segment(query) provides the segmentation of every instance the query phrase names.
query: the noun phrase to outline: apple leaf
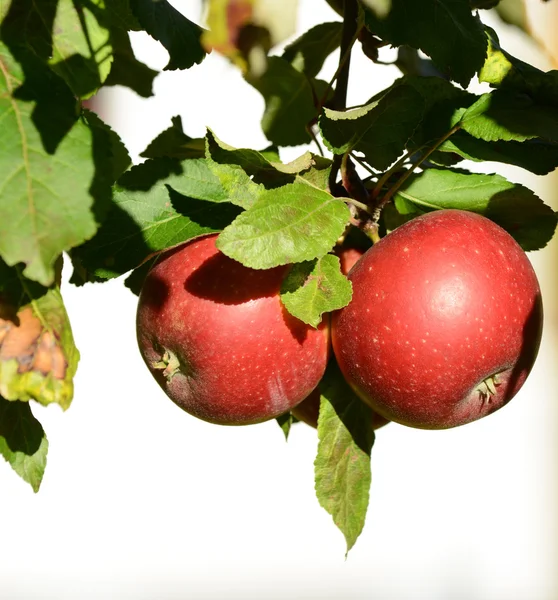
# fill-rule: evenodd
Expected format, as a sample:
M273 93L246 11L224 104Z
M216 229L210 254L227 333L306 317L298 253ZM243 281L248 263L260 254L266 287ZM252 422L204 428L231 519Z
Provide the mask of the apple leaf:
M375 437L372 422L372 410L360 400L345 381L335 361L331 360L320 386L321 398L318 425L318 448L315 463L315 485L317 498L321 506L333 517L333 521L345 536L348 552L353 546L363 529L368 505L371 480L370 456Z
M313 327L317 327L321 322L323 314L342 308L350 302L352 295L352 286L350 282L341 272L339 258L330 254L321 258L293 265L283 283L281 291L281 300L289 313Z
M286 165L280 162L276 153L268 150L259 151L251 149L237 149L219 140L212 131L208 130L206 138L206 156L214 162L229 167L237 166L242 168L254 183L261 183L267 188L274 188L293 183L298 175L311 181L318 171L324 170L331 166L331 160L306 152Z
M251 207L260 197L265 190L265 187L252 181L248 174L239 165L226 165L217 163L212 161L208 161L208 167L214 176L217 177L228 201L235 205L240 206L246 209Z
M48 446L48 441L41 425L32 413L28 402L8 401L0 396L0 453L18 475L25 481L30 484L34 492L38 492L42 481L46 465Z
M295 420L292 413L288 412L275 418L284 434L286 441L290 433L291 428Z
M369 165L383 171L401 155L413 133L423 118L425 103L420 93L411 86L402 84L390 89L381 99L361 107L344 111L335 111L326 108L319 121L321 133L328 148L337 155L355 150L363 153Z
M85 98L93 94L105 80L110 72L112 60L112 50L110 38L110 31L99 23L96 13L104 13L104 3L99 7L99 0L94 7L74 3L72 0L59 0L52 32L54 36L52 42L53 54L49 62L53 70L63 78L77 97ZM48 5L37 2L34 6L35 10L40 10L40 6Z
M266 190L252 207L239 215L218 237L217 246L223 253L249 267L259 269L266 269L280 265L320 258L329 252L345 228L350 216L349 209L343 201L306 183L297 182L276 189Z
M396 196L423 209L440 209L453 208L467 210L479 213L491 219L507 230L526 251L536 250L545 246L553 236L557 223L557 214L530 190L522 185L511 183L501 176L493 174L475 174L458 171L430 169L422 173L411 176L398 191Z
M106 7L108 20L111 26L126 31L137 31L141 30L141 26L132 12L130 4L130 0L110 0Z
M366 10L366 25L371 32L395 46L407 45L420 50L432 58L435 65L453 80L466 87L472 78L482 66L486 55L487 42L483 26L479 18L472 15L468 0L423 0L419 2L415 0L392 0L390 12L384 16L380 16L371 10Z
M74 343L70 323L58 287L53 287L38 293L30 292L29 284L22 275L18 267L11 268L0 261L0 274L1 278L0 293L2 300L0 307L0 395L9 400L27 400L34 399L44 405L57 402L65 411L73 399L73 380L80 355Z
M156 137L140 155L145 158L154 158L167 157L180 159L201 158L205 157L205 140L199 138L195 139L190 137L183 132L181 116L176 116L171 119L172 125Z
M83 121L76 121L58 145L55 156L45 150L37 126L37 117L33 112L33 104L17 98L14 87L23 79L23 74L4 46L0 45L0 147L0 187L2 198L0 205L0 255L10 266L22 262L26 264L24 276L49 286L54 278L54 263L59 255L94 235L97 225L93 212L93 200L90 189L95 173L91 152L92 132Z
M501 0L496 7L496 11L501 19L506 23L517 27L529 35L532 35L527 15L527 12L524 0Z
M265 101L265 108L261 124L263 132L270 141L280 146L294 146L310 142L309 124L317 117L317 110L312 86L305 74L300 72L286 60L280 57L273 56L268 59L267 68L260 77L247 76L247 81L261 93Z
M136 59L133 51L127 31L120 29L113 29L111 32L111 41L113 48L113 61L111 70L105 82L105 86L113 86L120 85L125 86L136 92L139 96L147 98L153 95L153 80L159 73Z
M558 109L554 106L547 106L539 104L525 94L515 94L501 89L490 93L484 94L462 114L459 123L462 129L477 138L487 141L517 141L521 142L536 137L556 142L558 141Z
M201 38L204 30L200 27L186 18L166 0L130 0L130 5L137 20L149 35L160 42L170 54L169 62L163 70L187 69L202 62L207 54L201 43Z
M326 22L317 25L306 32L296 40L287 46L284 51L282 57L285 61L289 62L296 70L311 78L316 77L322 68L324 63L328 56L340 46L342 27L342 22Z
M487 142L476 138L463 131L458 131L439 147L440 151L447 153L454 153L465 159L476 161L494 161L518 166L538 175L546 175L558 167L558 143L537 139L528 140L524 142L506 141Z
M114 194L114 206L95 237L72 252L72 258L77 269L76 280L89 280L91 276L109 279L121 275L137 267L152 254L200 235L221 230L238 215L239 209L226 201L226 195L218 180L207 167L204 161L199 159L182 161L163 158L150 160L127 171L118 181ZM196 197L183 195L189 193Z

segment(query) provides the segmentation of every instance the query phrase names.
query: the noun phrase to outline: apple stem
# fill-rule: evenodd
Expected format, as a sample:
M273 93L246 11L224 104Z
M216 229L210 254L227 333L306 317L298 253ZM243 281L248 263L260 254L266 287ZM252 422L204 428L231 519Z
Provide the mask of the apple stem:
M333 83L336 82L336 84L331 103L333 109L341 111L346 108L347 93L352 49L364 24L359 18L359 6L357 0L344 0L343 24L340 48L340 57L338 67L325 92L322 97L320 104L320 111L327 100ZM338 172L341 165L342 159L341 155L335 154L329 179L330 189L334 190L336 186Z

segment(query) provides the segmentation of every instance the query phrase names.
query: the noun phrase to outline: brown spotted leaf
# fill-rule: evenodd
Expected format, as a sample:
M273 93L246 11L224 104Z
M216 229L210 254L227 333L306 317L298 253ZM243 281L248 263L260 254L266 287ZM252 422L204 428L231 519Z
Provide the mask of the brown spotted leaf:
M0 395L9 400L26 400L34 399L44 405L57 402L64 410L70 405L73 395L73 379L79 358L79 352L75 346L69 321L59 289L51 287L41 297L25 298L20 306L7 299L4 293L0 299Z

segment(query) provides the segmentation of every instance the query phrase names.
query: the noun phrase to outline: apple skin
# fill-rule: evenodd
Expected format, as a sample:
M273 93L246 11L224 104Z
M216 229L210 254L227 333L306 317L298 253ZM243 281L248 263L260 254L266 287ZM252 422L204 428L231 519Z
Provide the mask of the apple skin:
M536 359L541 338L543 315L540 289L534 270L522 249L509 234L485 217L469 212L451 209L435 211L416 218L399 227L366 252L349 274L353 287L353 298L350 304L336 313L332 320L332 338L334 354L346 379L360 397L385 418L409 426L428 429L444 429L464 424L488 415L505 405L522 387ZM481 385L495 375L495 389L490 393Z
M137 314L137 336L141 354L148 368L169 397L188 413L212 423L236 425L262 422L284 413L300 402L316 387L324 372L329 354L329 329L326 323L316 330L290 315L281 304L279 291L288 266L265 270L250 269L222 254L215 246L216 234L195 239L163 253L146 278L139 299Z
M309 396L291 410L291 412L298 420L303 422L312 427L317 428L321 398L319 386L311 392ZM364 254L364 250L350 246L341 246L335 249L335 253L340 260L340 266L341 272L346 276L352 268ZM372 425L374 430L379 429L390 421L372 410ZM336 360L333 356L330 360Z

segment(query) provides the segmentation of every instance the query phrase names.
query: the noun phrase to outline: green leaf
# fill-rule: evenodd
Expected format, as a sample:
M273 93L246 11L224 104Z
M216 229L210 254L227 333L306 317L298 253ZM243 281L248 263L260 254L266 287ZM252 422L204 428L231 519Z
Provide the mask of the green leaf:
M558 70L544 72L512 56L501 48L496 33L487 27L487 36L489 43L486 60L479 74L479 81L488 83L494 87L526 94L538 104L554 107L558 104Z
M322 68L324 63L328 56L340 46L342 27L342 22L325 22L317 25L306 32L296 40L287 46L284 51L282 57L285 61L289 62L296 70L304 74L308 77L316 77Z
M25 400L34 399L44 405L58 403L64 410L68 408L73 398L73 380L80 355L74 343L70 323L58 288L50 288L43 295L36 297L27 290L27 285L17 268L9 269L5 264L0 262L0 273L4 282L1 289L3 297L15 298L14 287L21 286L22 292L17 304L3 300L0 305L0 395L9 400Z
M0 44L0 160L0 255L10 266L22 262L26 264L24 276L49 286L54 278L53 265L59 255L94 235L97 227L93 212L93 200L89 191L95 174L91 152L92 132L83 122L76 122L58 145L55 156L44 149L31 103L14 97L15 84L23 79L23 74L4 47Z
M8 401L0 396L0 453L20 477L25 481L30 484L34 492L38 492L45 471L48 448L48 442L44 430L32 413L28 402Z
M121 85L129 88L138 94L139 96L147 98L153 95L153 80L159 73L136 59L133 51L127 31L119 29L111 29L111 41L113 48L113 61L111 70L105 82L105 86L110 86Z
M440 152L455 153L463 158L475 161L495 161L518 166L538 175L545 175L558 167L558 143L536 139L528 140L524 142L507 141L487 142L476 138L463 131L458 131L439 147Z
M181 116L176 116L171 119L172 125L156 137L140 155L145 158L154 158L167 157L180 159L201 158L205 157L205 140L199 138L195 139L190 137L183 132Z
M295 421L293 417L292 413L288 412L275 418L282 431L287 441L292 426Z
M97 6L93 8L86 5L76 4L71 0L58 0L56 16L53 26L53 54L49 62L53 69L57 73L65 80L76 96L83 98L89 97L97 90L106 79L110 71L112 60L112 50L109 30L101 25L97 18L95 12L104 12L104 0L96 0ZM34 6L39 7L40 3Z
M325 162L329 160L307 152L288 164L284 164L274 159L278 158L274 152L264 151L258 151L251 149L237 149L219 140L212 131L208 130L206 138L206 156L214 162L229 168L236 166L241 167L254 183L262 184L267 188L275 188L294 182L297 175L306 176L314 169L319 170L326 169L331 163Z
M148 34L161 43L170 54L169 62L163 70L187 69L202 62L207 54L201 43L201 37L203 33L203 29L189 20L165 0L129 0L133 12L138 21Z
M246 80L261 93L264 98L266 106L261 124L263 132L270 141L280 146L293 146L311 142L311 137L308 129L309 125L317 116L317 110L313 90L308 78L296 69L285 59L278 57L269 57L266 71L258 78L251 76Z
M303 261L321 257L328 253L344 230L350 215L349 210L344 202L303 182L298 182L278 188L266 191L252 207L240 215L220 235L217 240L217 246L223 253L249 267L259 269L265 269L280 265Z
M371 409L358 398L345 381L334 361L330 361L327 371L320 385L321 401L318 423L318 434L319 440L317 454L314 465L316 494L320 504L333 518L334 522L344 535L347 543L347 552L352 548L364 526L368 505L371 480L370 455L374 440Z
M438 209L453 208L467 210L479 213L491 219L507 230L526 251L543 248L553 236L557 222L557 215L530 190L522 185L512 183L499 175L472 174L458 171L430 169L420 174L411 176L397 192L397 196L423 209Z
M334 153L339 154L355 150L363 153L369 165L383 171L401 155L416 128L422 120L425 107L423 97L411 86L402 84L389 90L379 101L346 111L335 111L326 108L319 121L320 129L326 145Z
M558 107L538 104L525 94L515 94L501 89L490 93L484 94L463 113L459 121L461 128L473 136L486 141L517 141L522 142L536 137L551 141L558 141Z
M342 308L348 304L352 297L352 284L341 272L339 257L329 254L322 258L293 265L283 283L281 291L281 300L289 313L313 327L317 327L322 320L322 314Z
M478 17L472 15L468 0L423 0L419 2L415 0L392 0L391 10L387 16L381 17L369 9L366 13L366 23L371 32L395 46L407 45L421 50L430 57L438 68L453 80L466 87L472 78L482 66L486 55L487 43L482 23Z
M260 197L265 190L265 187L252 181L248 174L239 165L230 165L220 164L212 161L208 161L208 167L214 176L217 177L224 192L226 199L233 204L240 206L246 209L251 207Z
M107 12L107 16L112 27L125 31L131 30L138 31L142 29L131 9L130 0L110 0L106 6Z
M119 180L114 195L114 205L106 220L95 237L85 244L74 250L72 257L77 259L79 265L95 277L110 278L119 276L137 267L152 254L203 234L222 230L227 225L238 215L239 210L223 200L219 181L204 169L201 161L180 161L163 158L150 160L127 171ZM187 191L205 199L201 200L181 195Z

